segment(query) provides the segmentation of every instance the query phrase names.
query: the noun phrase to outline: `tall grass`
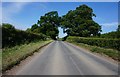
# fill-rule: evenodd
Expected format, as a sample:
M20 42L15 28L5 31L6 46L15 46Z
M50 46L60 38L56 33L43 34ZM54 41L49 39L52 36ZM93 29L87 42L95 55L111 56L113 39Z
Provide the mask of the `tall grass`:
M41 47L51 42L51 40L47 41L43 41L33 42L31 43L18 46L17 46L10 48L3 49L2 54L2 70L4 71L8 69L9 69L16 64L20 63L20 61L31 55Z
M98 45L96 45L95 44L96 41L96 44L98 43L102 43L105 44L106 43L105 39L104 41L105 42L100 42L100 39L98 38L88 38L74 37L68 37L68 39L66 41L74 44L78 46L82 47L91 51L92 52L98 53L104 55L105 55L112 58L113 59L117 61L120 61L119 55L120 57L120 51L118 50L109 48L109 46L105 47L101 47ZM107 40L106 38L107 42L111 42L110 43L112 42ZM117 42L114 44L118 43L120 42ZM105 45L100 44L103 46ZM103 39L101 40L103 41ZM91 45L90 43L91 41ZM93 45L92 43L93 41ZM110 45L108 43L107 44Z

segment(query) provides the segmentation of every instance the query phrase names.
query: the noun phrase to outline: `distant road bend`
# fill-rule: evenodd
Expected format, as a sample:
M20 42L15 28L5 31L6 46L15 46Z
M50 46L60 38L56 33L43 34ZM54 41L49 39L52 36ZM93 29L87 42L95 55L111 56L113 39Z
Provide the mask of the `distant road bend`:
M98 56L86 51L83 49L77 47L71 44L65 42L59 41L54 41L47 46L40 50L42 51L36 55L32 60L25 65L15 74L20 75L118 75L118 66L117 64L110 61L102 57Z

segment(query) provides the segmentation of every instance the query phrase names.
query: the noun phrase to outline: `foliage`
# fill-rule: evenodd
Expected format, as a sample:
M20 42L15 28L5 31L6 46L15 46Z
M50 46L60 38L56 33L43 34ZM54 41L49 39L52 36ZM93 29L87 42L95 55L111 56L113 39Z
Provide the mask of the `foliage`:
M31 30L32 31L33 31L39 27L37 26L39 25L36 24L32 25Z
M104 33L106 34L101 34L101 36L99 37L104 38L120 38L120 31L112 31L114 32Z
M92 8L91 8L86 5L82 5L78 7L74 10L70 10L67 14L62 17L61 22L62 20L61 24L63 29L64 29L64 33L67 33L68 35L75 36L79 36L86 37L92 35L97 36L95 35L99 35L101 30L101 26L98 25L100 24L98 24L94 21L93 21L92 17L95 16L96 16L93 12Z
M60 20L61 18L59 16L57 11L52 11L45 14L45 15L40 17L40 20L38 20L37 24L32 25L32 27L27 29L26 31L28 32L39 33L37 34L41 33L51 37L52 39L56 40L59 32L58 29L58 28L60 25Z
M46 40L46 36L42 34L37 34L24 31L15 29L14 26L13 26L10 24L2 24L2 48L7 47L11 47L17 45L24 44L25 43L29 43L33 41L40 40Z
M95 17L97 16L93 13L93 9L89 7L86 5L82 5L78 7L74 10L67 11L69 12L65 15L61 17L60 18L57 11L52 11L47 13L43 16L40 17L40 20L38 20L37 24L32 25L32 27L27 29L27 32L40 33L42 33L46 35L51 37L52 39L56 40L58 36L59 30L58 32L58 27L62 27L65 34L66 32L68 35L69 37L69 35L73 36L77 36L88 37L92 35L95 36L100 36L101 28L101 26L92 19L93 15Z
M120 25L118 25L118 27L117 31L120 31Z
M66 36L62 38L62 41L65 41L66 40L68 36Z
M85 44L97 46L105 48L111 48L115 49L120 50L120 39L113 39L99 38L92 38L78 37L68 37L67 40L79 43L84 43Z
M7 28L5 29L15 30L15 27L12 25L8 23L2 23L2 27Z
M58 12L57 11L54 11L46 13L43 17L42 15L39 21L38 19L38 23L40 26L40 32L41 32L46 35L51 37L52 39L56 39L57 35L58 37L59 30L58 32L58 27L60 24L60 17L58 16Z

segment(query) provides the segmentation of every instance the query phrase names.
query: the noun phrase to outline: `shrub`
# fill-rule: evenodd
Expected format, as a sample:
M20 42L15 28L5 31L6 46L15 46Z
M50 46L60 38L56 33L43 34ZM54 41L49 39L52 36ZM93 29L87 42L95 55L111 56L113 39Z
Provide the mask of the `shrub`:
M67 38L67 41L75 42L80 43L84 43L85 44L97 46L105 48L111 48L115 49L120 50L120 39L113 39L109 38L111 39L107 38L92 38L78 37L71 37L71 36Z
M33 41L42 40L46 40L47 37L43 34L37 34L24 31L15 29L14 26L13 28L11 24L9 27L9 24L5 25L7 24L3 24L2 27L2 48L7 47L11 47L17 45L24 44L25 43L29 43Z

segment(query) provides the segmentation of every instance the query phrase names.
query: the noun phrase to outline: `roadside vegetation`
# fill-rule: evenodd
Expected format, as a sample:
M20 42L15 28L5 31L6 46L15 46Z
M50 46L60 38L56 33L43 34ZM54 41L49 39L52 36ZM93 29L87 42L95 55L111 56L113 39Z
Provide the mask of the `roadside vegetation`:
M94 38L90 37L89 38L87 37L77 37L73 36L75 37L71 36L73 37L68 37L67 40L74 42L87 44L90 45L96 46L104 48L110 48L115 49L120 51L120 39L116 39L118 38L115 39L109 38L110 39L104 38L96 38L92 37Z
M120 38L120 30L116 31L114 31L107 33L101 34L100 38L109 38L107 39L111 38L115 39L116 38Z
M111 40L110 41L109 39L106 41L102 40L99 40L102 38L88 38L74 37L68 37L68 39L66 41L74 44L83 48L87 49L92 52L102 54L100 55L105 55L112 58L113 59L117 61L120 61L119 57L120 53L120 51L116 49L113 49L107 46L108 43L111 43L113 44L112 47L113 45L114 47L114 43L110 42ZM118 42L115 41L120 41L120 40L116 39L117 40L112 40L113 41L117 42L115 44L119 44L118 43ZM97 45L101 45L102 43L103 46L102 47ZM120 45L118 45L117 49L119 46ZM106 45L106 42L109 42L107 43ZM97 44L98 43L99 43L101 44ZM98 40L95 40L96 39Z
M20 63L20 61L26 58L31 55L35 52L36 52L42 47L50 43L51 41L52 43L52 40L48 40L46 41L40 41L32 42L28 44L18 45L11 48L6 48L2 50L2 61L3 59L2 64L2 70L4 71L8 69L9 69L15 65Z
M66 41L74 44L78 46L82 47L91 51L97 53L108 56L117 61L120 61L120 57L119 59L120 55L120 25L118 25L118 29L116 31L103 34L102 34L99 36L95 36L85 37L71 36L67 36L63 38L63 40L67 40Z
M65 15L61 17L61 23L64 33L67 33L67 36L66 36L61 40L66 41L73 43L77 45L88 49L93 52L98 52L96 53L104 54L108 56L114 58L112 59L118 60L120 48L120 25L118 25L118 29L115 31L107 33L101 34L102 30L101 29L101 25L100 25L92 19L94 18L92 17L96 17L96 16L93 11L93 9L88 6L84 5L82 5L78 7L77 6L75 10L71 10Z
M40 34L38 34L30 32L28 32L16 29L15 28L13 25L7 23L3 23L2 26L2 48L4 48L9 47L7 48L11 47L22 44L29 43L35 41L42 40L46 40L47 36L43 34L38 33Z
M103 34L101 34L101 25L100 25L92 19L97 16L94 13L92 8L86 5L81 5L77 7L75 8L77 9L68 11L68 13L60 17L57 11L53 11L46 13L42 16L40 16L40 19L34 24L29 28L23 31L23 30L16 29L12 24L7 23L3 23L2 26L2 59L3 61L2 66L2 70L4 71L19 63L19 62L27 57L32 54L40 48L49 43L53 41L51 40L58 40L59 37L58 36L59 32L58 27L60 27L62 28L64 33L67 33L67 36L63 38L64 42L66 40L69 42L74 43L78 45L82 46L89 49L89 47L91 51L105 54L113 58L113 59L117 59L117 50L120 50L120 27L119 25L117 31L109 33ZM105 48L113 48L113 51L112 49L108 50L104 49ZM95 45L91 47L89 45ZM86 45L86 44L90 44L88 45ZM81 43L86 43L84 44ZM61 40L60 38L59 40ZM76 37L73 37L74 36ZM96 47L97 46L99 47ZM101 47L103 48L100 48Z
M3 72L9 69L15 65L21 63L19 62L31 55L35 52L37 51L44 46L50 43L51 41L52 43L52 39L48 36L44 34L40 33L29 32L17 29L12 25L8 23L3 23L2 26L2 52L1 50L2 55L0 55L1 58L2 56L2 70Z

